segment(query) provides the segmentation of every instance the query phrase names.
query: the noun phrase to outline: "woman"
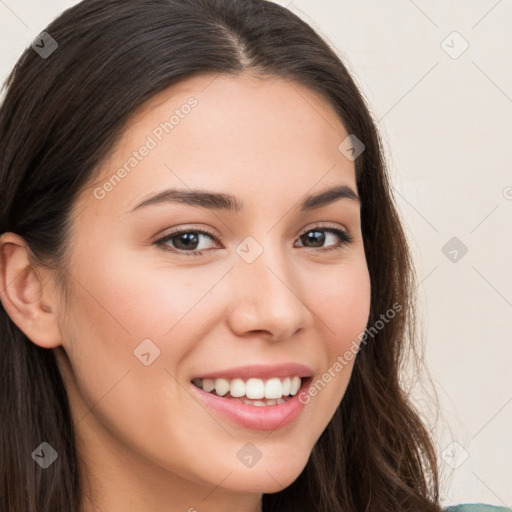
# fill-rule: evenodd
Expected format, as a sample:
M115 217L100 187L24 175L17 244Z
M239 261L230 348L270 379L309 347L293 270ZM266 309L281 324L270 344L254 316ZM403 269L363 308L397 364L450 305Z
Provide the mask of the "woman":
M440 511L435 453L429 434L403 393L399 380L400 359L409 341L413 341L413 275L408 248L388 183L377 132L362 97L341 61L311 28L286 9L262 0L86 0L60 15L23 55L12 72L0 114L0 220L2 441L0 502L2 511L290 511Z

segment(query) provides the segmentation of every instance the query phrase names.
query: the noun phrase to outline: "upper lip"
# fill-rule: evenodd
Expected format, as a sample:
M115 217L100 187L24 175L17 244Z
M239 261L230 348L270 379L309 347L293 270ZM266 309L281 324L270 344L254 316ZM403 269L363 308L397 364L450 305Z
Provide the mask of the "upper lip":
M202 379L213 379L222 378L229 379L242 378L240 379L256 378L289 377L298 376L302 378L310 377L313 372L308 366L301 364L291 362L287 363L274 365L254 364L226 369L197 375L193 378Z

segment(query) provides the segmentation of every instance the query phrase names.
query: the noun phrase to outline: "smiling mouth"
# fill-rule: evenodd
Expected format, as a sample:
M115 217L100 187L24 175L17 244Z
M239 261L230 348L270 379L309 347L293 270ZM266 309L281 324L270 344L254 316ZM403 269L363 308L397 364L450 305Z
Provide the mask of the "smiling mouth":
M262 406L280 405L292 399L303 385L303 384L311 378L307 377L292 376L294 377L275 377L268 379L251 378L245 379L240 378L230 379L219 378L215 379L202 379L196 378L192 379L192 384L206 392L216 396L240 402L247 405Z

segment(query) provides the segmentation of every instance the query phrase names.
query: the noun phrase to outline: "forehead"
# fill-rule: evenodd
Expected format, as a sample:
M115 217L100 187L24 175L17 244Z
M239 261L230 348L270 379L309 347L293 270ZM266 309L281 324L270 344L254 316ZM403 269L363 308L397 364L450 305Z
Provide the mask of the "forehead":
M295 192L302 195L314 187L344 183L355 188L354 166L337 148L348 135L334 109L317 93L299 84L276 77L257 77L246 73L235 76L207 74L186 79L153 97L132 115L115 147L101 168L94 185L109 189L103 202L125 210L133 208L143 197L167 186L227 190L239 196L259 194L263 196L273 191L282 197Z

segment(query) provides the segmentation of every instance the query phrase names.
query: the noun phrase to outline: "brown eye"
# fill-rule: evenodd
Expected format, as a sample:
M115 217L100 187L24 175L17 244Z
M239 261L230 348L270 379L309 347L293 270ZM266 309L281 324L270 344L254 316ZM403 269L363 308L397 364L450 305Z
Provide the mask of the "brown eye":
M186 255L200 255L205 248L197 250L197 246L199 245L202 238L208 238L216 241L216 238L211 233L201 230L194 230L190 229L186 230L182 229L183 230L177 230L156 241L156 244L163 246L167 250L178 253L182 253ZM169 245L168 242L172 242L172 245Z
M326 241L329 241L329 237L325 234L329 234L340 241L338 245L334 247L329 247L322 250L330 250L342 248L345 245L352 242L352 237L345 231L335 228L321 228L317 227L309 230L302 234L299 238L304 245L308 244L312 244L311 248L323 248Z

